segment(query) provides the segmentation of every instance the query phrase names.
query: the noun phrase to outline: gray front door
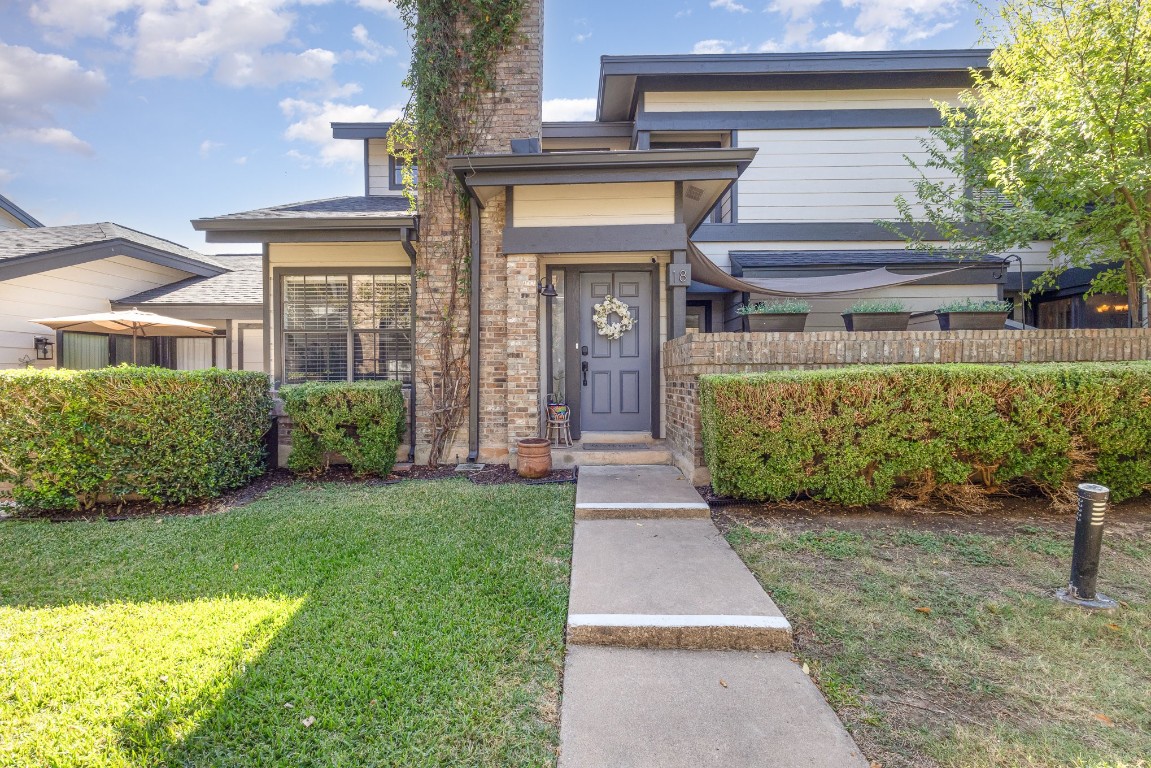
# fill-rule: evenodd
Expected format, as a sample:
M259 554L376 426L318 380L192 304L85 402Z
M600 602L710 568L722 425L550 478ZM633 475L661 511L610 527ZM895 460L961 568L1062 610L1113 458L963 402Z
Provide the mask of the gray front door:
M585 431L647 431L651 429L652 343L652 276L646 271L581 272L580 289L580 337L581 429ZM594 305L602 302L608 294L629 306L635 325L619 339L613 340L598 333L593 317Z

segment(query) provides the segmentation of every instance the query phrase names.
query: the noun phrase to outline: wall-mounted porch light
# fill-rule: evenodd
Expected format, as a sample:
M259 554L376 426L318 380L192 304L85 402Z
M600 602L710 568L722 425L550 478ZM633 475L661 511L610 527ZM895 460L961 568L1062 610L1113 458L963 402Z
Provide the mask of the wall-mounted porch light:
M554 285L554 281L545 283L542 278L537 285L537 292L541 295L547 298L551 298L559 295Z
M41 336L34 337L34 343L36 354L36 359L41 360L49 360L53 359L53 353L54 343L49 337Z

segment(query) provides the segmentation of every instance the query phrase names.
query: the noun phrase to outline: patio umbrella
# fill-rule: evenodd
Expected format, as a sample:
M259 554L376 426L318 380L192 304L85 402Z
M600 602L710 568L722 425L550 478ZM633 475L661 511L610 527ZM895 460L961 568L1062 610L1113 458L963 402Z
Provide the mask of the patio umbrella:
M133 364L136 364L136 339L142 337L189 337L214 336L216 329L211 326L134 309L63 317L31 320L56 330L127 335L133 336Z

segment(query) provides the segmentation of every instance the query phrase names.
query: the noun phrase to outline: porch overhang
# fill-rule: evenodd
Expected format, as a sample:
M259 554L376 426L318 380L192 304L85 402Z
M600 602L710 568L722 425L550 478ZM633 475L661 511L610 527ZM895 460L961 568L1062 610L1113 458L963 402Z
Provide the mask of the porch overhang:
M675 182L678 196L675 204L682 212L682 222L690 233L700 224L723 194L751 163L757 152L757 148L717 148L717 149L600 151L452 156L447 161L461 183L482 207L504 188L519 186Z
M729 274L715 264L693 244L689 242L686 259L692 266L692 278L702 283L739 292L780 297L810 297L848 295L877 289L957 277L959 273L982 268L987 270L988 264L959 264L950 268L937 268L933 270L915 269L914 273L892 273L886 266L836 274L778 277L752 277ZM1002 280L1001 265L995 279Z

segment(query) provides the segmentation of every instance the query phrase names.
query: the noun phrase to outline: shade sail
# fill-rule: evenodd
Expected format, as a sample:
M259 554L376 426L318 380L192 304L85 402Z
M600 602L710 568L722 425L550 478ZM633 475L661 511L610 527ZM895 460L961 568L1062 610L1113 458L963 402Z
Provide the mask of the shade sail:
M108 333L146 337L162 336L199 337L215 335L216 328L210 326L148 312L133 309L62 317L30 320L56 330L96 333Z
M694 243L688 242L688 260L692 267L692 279L700 282L735 291L777 296L806 297L849 294L881 288L913 283L968 268L962 267L912 275L892 273L885 267L846 274L795 278L766 278L736 277L724 271L702 253Z

